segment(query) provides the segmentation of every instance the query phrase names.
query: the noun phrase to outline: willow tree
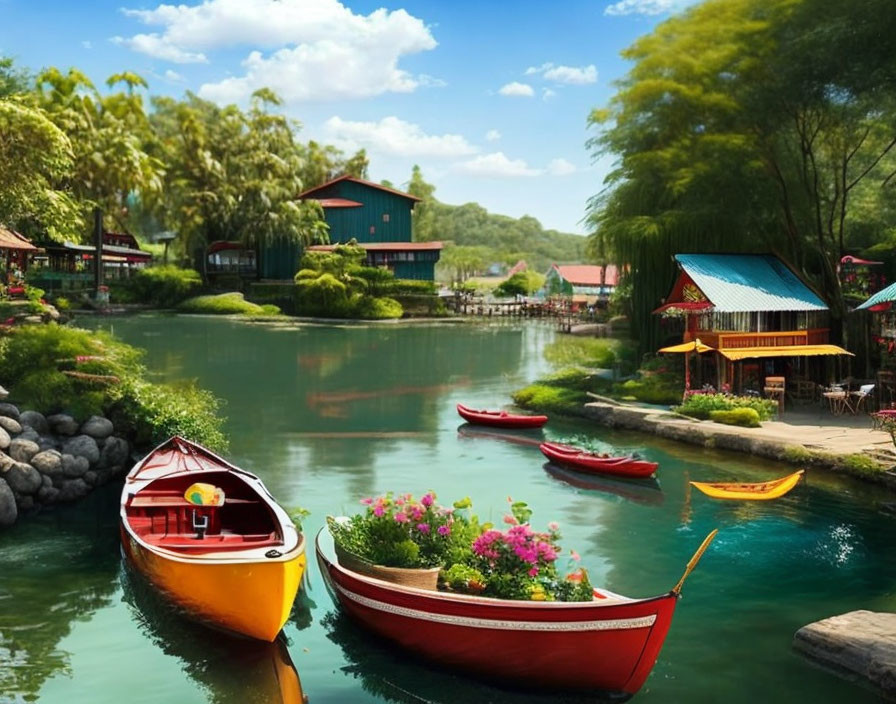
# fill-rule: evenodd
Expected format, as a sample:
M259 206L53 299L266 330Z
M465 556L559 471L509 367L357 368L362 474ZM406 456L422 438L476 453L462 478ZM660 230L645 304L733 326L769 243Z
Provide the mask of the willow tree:
M894 22L884 0L838 3L833 0L710 0L662 24L622 54L634 63L608 107L592 112L589 123L604 130L589 143L596 157L611 154L618 159L602 190L590 203L591 240L589 251L631 267L633 288L633 324L645 349L656 346L657 331L650 314L674 279L674 252L772 251L812 281L831 306L835 339L844 308L835 267L868 209L856 208L853 195L860 189L880 200L893 181L896 116L894 69L896 65L896 35L883 26ZM866 47L856 55L863 68L841 58L859 45Z

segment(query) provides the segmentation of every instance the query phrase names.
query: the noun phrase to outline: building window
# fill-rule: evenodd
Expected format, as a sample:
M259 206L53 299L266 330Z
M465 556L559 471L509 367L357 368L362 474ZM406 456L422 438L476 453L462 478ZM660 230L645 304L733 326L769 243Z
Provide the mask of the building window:
M374 235L375 233L375 226L371 225L369 229L369 233L370 235Z
M390 214L386 213L382 215L382 221L385 223L389 223L390 221Z

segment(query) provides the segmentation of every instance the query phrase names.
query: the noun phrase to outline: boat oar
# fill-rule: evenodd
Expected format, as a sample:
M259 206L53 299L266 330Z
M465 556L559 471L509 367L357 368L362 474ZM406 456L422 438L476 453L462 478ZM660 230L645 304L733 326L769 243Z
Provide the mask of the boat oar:
M718 529L714 529L704 540L687 564L684 574L672 590L672 593L679 595L684 582L696 566L704 553L718 533Z

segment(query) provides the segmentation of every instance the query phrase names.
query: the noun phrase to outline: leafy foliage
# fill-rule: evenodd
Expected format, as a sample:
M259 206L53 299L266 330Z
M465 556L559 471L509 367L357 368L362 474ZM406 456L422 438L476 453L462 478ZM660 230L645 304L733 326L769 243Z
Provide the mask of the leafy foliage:
M252 316L277 315L281 312L276 306L270 304L260 305L246 301L243 294L239 292L232 292L223 294L198 296L182 301L176 308L181 312L198 314L243 315Z
M611 368L617 359L616 350L621 346L618 341L610 339L565 336L559 337L553 342L544 347L544 357L553 367L567 367L571 365L594 368Z
M682 404L676 407L675 411L698 419L709 419L714 411L727 411L744 408L753 410L756 414L756 420L769 420L775 417L778 409L777 402L773 400L749 396L736 396L728 394L714 393L692 393L685 398Z
M218 449L226 447L218 412L220 403L214 396L189 384L176 387L146 382L146 370L141 361L142 352L102 332L91 332L52 324L14 328L0 342L0 382L10 390L12 399L25 406L45 413L68 412L80 420L94 414L108 414L119 429L132 431L138 442L150 445L179 434Z
M495 290L496 295L501 296L513 296L517 295L528 296L539 290L544 284L545 280L545 276L528 269L515 274L499 284Z
M760 416L755 409L746 407L739 407L728 410L715 410L709 411L709 419L718 423L746 427L760 427Z
M659 332L651 312L671 286L675 271L671 254L692 251L773 251L822 291L832 309L834 338L845 310L835 266L850 247L867 247L896 225L886 194L896 175L896 93L893 89L896 66L896 22L886 0L858 0L848 3L824 0L708 0L668 20L623 52L633 65L608 106L592 112L589 122L601 131L590 143L595 156L612 156L619 162L590 204L591 251L630 265L633 325L644 349L655 349Z
M173 307L185 299L196 294L202 288L202 281L199 273L191 269L182 269L178 267L169 265L144 268L136 271L124 285L128 288L129 297L132 302L138 302L164 308Z

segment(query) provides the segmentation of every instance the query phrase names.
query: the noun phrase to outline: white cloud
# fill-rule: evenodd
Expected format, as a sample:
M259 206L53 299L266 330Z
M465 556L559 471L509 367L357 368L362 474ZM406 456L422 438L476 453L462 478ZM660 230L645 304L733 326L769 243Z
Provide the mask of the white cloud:
M222 48L248 46L255 48L243 62L244 74L200 87L200 96L221 102L240 101L262 86L268 86L288 101L348 99L372 96L387 92L411 92L419 86L444 85L439 79L428 76L413 76L398 66L400 59L407 55L433 49L437 44L428 27L420 20L402 9L391 12L381 8L367 15L357 14L337 0L204 0L197 5L160 5L150 10L125 9L125 14L146 24L162 27L161 31L125 38L115 38L117 42L151 56L179 63L207 62L206 52Z
M604 14L614 16L634 14L655 15L672 12L688 4L694 0L621 0L620 1L606 7Z
M534 90L530 85L518 82L511 82L501 87L498 92L502 95L507 96L511 96L532 97L534 94Z
M335 116L326 121L324 128L329 139L353 149L363 147L383 154L408 157L428 156L433 157L450 157L474 154L478 150L462 136L454 134L428 135L418 125L404 121L394 116L385 117L378 122L361 122L347 121Z
M523 159L509 159L502 151L479 156L457 165L457 169L465 173L476 176L501 178L506 177L525 177L536 176L540 174L540 170L529 167Z
M556 65L549 62L537 67L531 66L525 70L525 75L534 75L538 74L542 75L544 79L557 83L579 85L591 84L597 81L598 73L595 65L591 65L580 67L576 67L561 65Z
M92 42L88 40L85 40L81 42L81 46L85 49L89 50L93 48Z
M500 139L502 135L497 129L491 129L486 132L485 139L488 141L496 141Z
M176 83L181 83L185 81L184 77L180 74L172 70L169 69L165 71L164 76L165 80Z
M548 88L543 88L542 99L546 101L555 96L556 92Z
M563 158L554 158L548 165L546 170L549 174L557 176L562 176L571 174L577 171L576 165Z
M208 63L208 60L204 54L200 53L185 51L172 44L155 34L139 34L129 38L125 38L118 36L112 38L113 43L127 47L135 51L160 59L180 64L193 63Z

